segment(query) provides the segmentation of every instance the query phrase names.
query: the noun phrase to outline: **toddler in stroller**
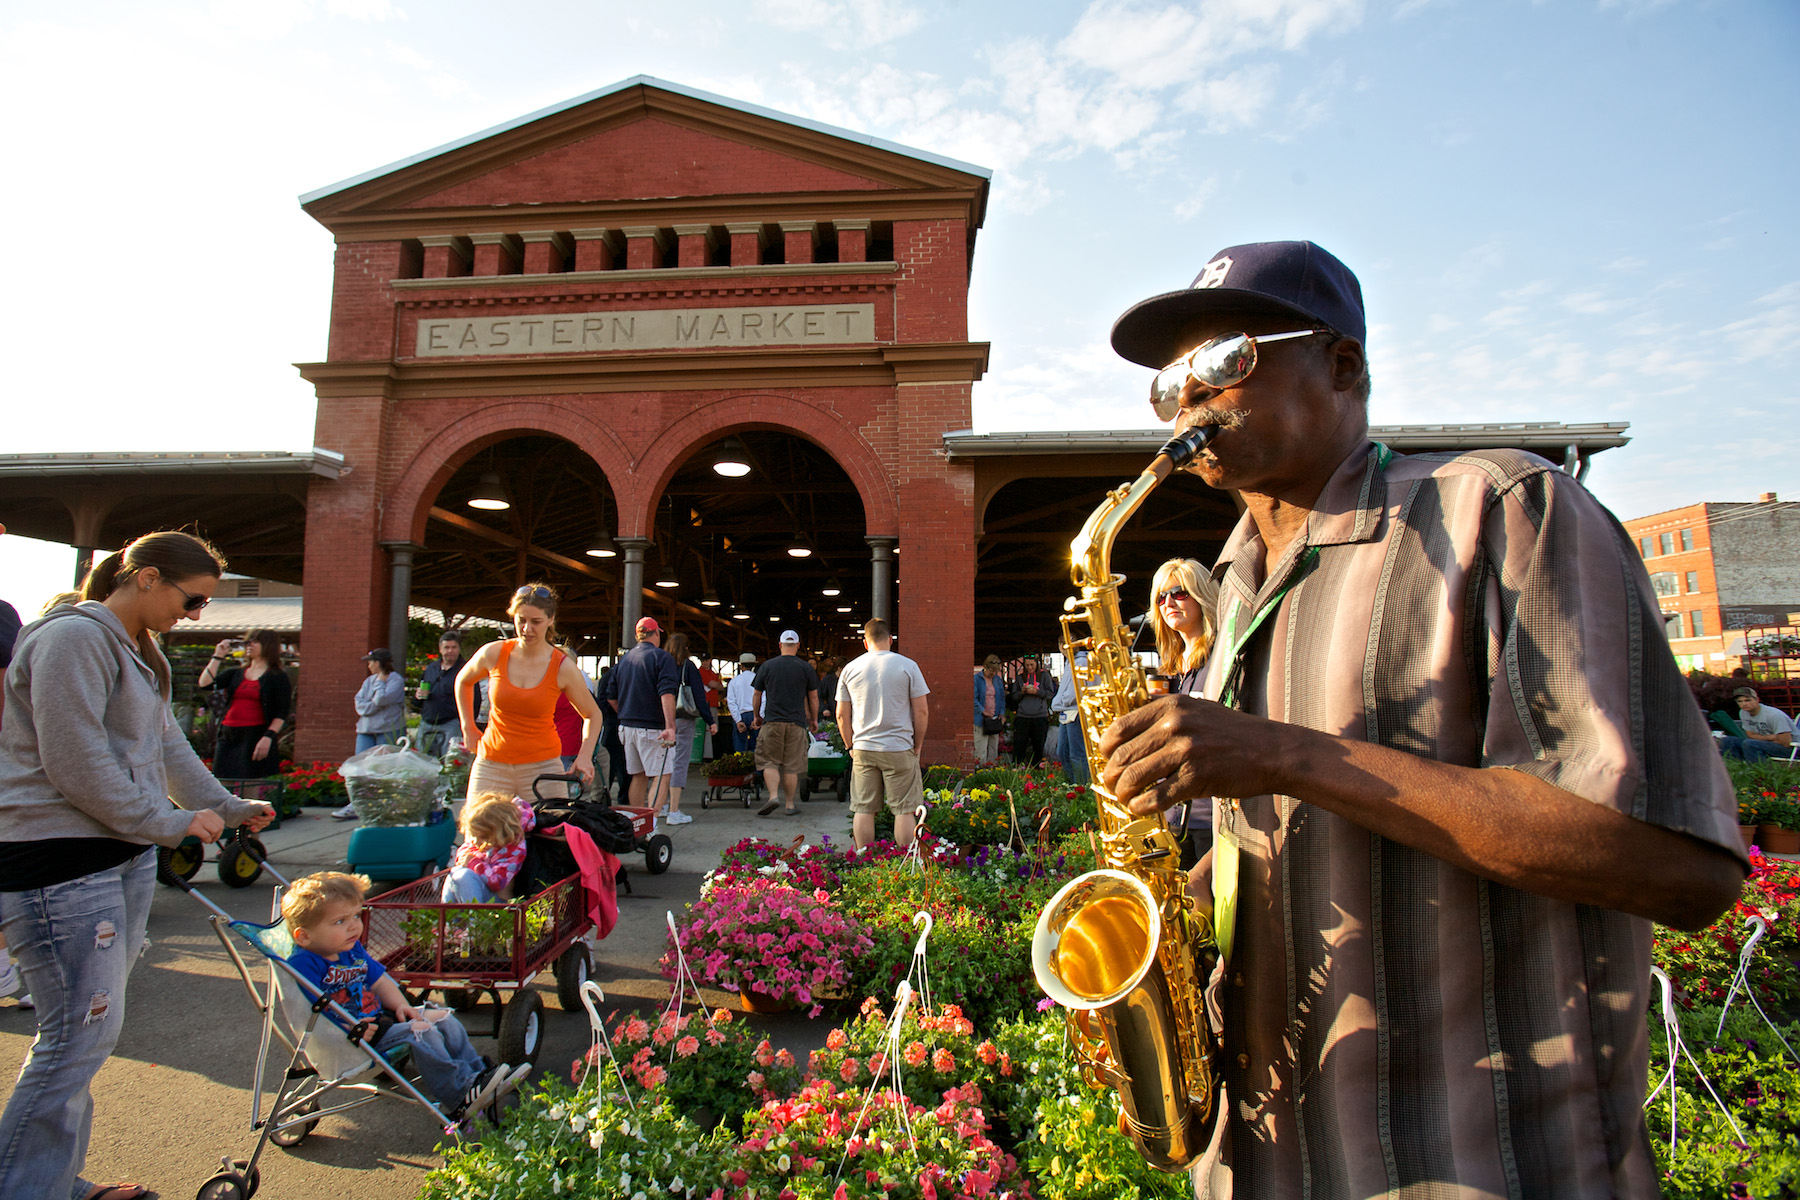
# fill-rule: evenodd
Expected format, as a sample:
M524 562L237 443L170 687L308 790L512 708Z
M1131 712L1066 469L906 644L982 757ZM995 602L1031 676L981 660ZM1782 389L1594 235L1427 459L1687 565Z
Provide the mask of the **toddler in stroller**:
M529 1064L491 1066L474 1050L462 1025L447 1009L413 1007L380 963L370 957L359 940L362 932L361 913L369 881L365 876L324 872L297 879L282 898L282 915L296 948L287 961L295 970L357 1019L361 1038L384 1056L406 1045L425 1086L453 1120L482 1109L518 1084L531 1069Z

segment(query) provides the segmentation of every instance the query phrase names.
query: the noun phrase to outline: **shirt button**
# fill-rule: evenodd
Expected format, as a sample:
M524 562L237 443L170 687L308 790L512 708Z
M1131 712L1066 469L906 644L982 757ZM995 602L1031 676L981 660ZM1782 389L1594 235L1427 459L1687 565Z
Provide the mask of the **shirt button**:
M1237 1057L1237 1062L1240 1069L1247 1069L1250 1061L1247 1053L1240 1053Z
M1244 987L1244 978L1241 972L1233 975L1233 982L1236 987Z

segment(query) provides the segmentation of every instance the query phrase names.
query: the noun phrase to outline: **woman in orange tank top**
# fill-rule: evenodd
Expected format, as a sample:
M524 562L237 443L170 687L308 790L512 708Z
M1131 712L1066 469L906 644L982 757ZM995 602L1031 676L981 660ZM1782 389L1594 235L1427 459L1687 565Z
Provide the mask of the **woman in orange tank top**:
M478 747L467 789L471 797L490 790L531 800L533 781L542 774L563 774L560 740L552 718L559 698L566 696L583 718L583 737L573 768L587 784L593 779L593 749L601 729L600 713L586 680L572 659L551 644L558 599L549 586L533 582L516 590L508 610L516 626L516 637L484 645L457 679L457 700L465 745ZM475 724L475 682L484 675L489 679L489 726L483 735ZM545 796L567 796L565 784L545 785Z

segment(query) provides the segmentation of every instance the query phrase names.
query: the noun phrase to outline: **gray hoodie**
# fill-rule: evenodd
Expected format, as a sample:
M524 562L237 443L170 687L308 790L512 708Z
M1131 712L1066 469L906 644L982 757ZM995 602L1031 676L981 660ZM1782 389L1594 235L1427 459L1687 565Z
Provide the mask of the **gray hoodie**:
M87 602L58 607L22 631L5 678L4 722L0 724L0 843L71 837L105 837L143 844L177 845L184 839L192 814L170 806L171 798L188 810L213 809L230 825L239 824L258 807L232 795L206 770L172 717L170 664L147 633L134 645L120 620L101 603Z

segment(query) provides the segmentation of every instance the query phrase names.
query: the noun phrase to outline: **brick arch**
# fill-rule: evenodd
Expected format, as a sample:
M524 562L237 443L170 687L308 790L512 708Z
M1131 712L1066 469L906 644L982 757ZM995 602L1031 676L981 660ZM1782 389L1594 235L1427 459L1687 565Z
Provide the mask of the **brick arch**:
M630 519L636 523L628 534L625 502L621 499L621 536L646 536L653 527L657 504L675 472L697 449L731 433L753 430L772 430L802 437L829 451L857 489L863 505L867 536L899 536L899 506L887 470L875 448L835 410L789 396L765 393L731 395L695 407L663 429L650 450L638 462Z
M481 450L512 437L546 434L567 440L585 452L605 477L622 514L631 492L631 460L614 431L571 406L553 402L518 400L488 404L451 423L432 436L416 452L396 483L386 491L381 533L382 540L423 543L431 504L454 472Z

